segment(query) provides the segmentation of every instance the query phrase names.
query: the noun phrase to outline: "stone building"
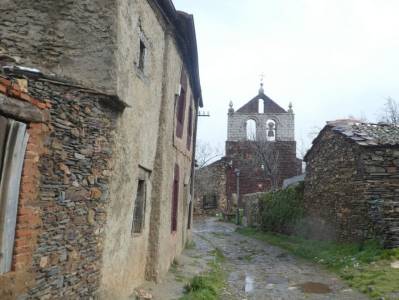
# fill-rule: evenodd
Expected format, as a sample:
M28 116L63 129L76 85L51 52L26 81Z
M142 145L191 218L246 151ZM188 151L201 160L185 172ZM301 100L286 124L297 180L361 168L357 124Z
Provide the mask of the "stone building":
M165 273L190 237L193 187L193 165L198 107L202 105L195 30L192 16L176 10L171 2L162 0L30 1L3 1L0 10L0 213L0 299L86 299L97 297L104 299L127 299L145 279L156 280Z
M304 198L310 229L310 234L316 237L342 241L362 241L369 238L377 238L387 247L399 247L399 202L398 198L399 184L399 127L392 125L363 123L347 120L328 122L313 143L313 145L305 157L307 164Z
M194 208L194 215L201 215L205 214L214 215L219 212L227 210L226 183L226 164L225 157L197 170L196 171L195 179Z
M232 203L236 197L237 189L237 171L239 171L239 193L242 195L260 192L280 187L284 179L292 177L301 173L301 161L296 158L296 149L294 115L291 104L287 112L264 93L263 85L262 83L258 94L243 106L235 111L231 102L228 114L228 129L226 145L226 160L230 166L226 170L226 192L228 201Z

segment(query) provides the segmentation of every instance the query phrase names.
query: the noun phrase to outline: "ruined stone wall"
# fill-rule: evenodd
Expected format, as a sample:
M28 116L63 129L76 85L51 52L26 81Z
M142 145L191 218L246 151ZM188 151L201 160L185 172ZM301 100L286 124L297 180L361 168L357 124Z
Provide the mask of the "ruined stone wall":
M14 269L17 283L20 270L31 277L28 286L23 293L16 288L9 289L29 298L56 299L87 298L95 294L100 284L101 257L103 245L103 229L106 218L106 206L109 200L109 184L111 172L112 136L118 114L112 106L115 100L111 97L86 91L76 87L53 83L39 78L28 80L28 92L36 99L41 99L49 114L49 121L42 125L29 122L30 139L24 166L18 214L16 240L14 253L15 259Z
M0 7L0 52L15 58L20 65L39 68L47 73L54 73L64 78L69 78L82 83L86 86L112 91L116 91L115 60L117 16L116 1L102 0L91 1L87 0L78 1L64 0L49 1L43 0L3 0Z
M373 223L373 227L376 236L380 238L386 247L399 247L399 202L398 197L399 177L398 173L399 167L399 149L395 148L389 148L379 147L381 148L365 148L360 157L362 164L361 172L363 173L365 189L364 194L365 200L368 206L368 215Z
M226 159L234 164L226 170L227 192L228 199L231 199L233 194L235 194L237 189L236 178L234 171L237 167L240 171L240 194L242 195L260 192L269 190L271 186L270 180L265 178L259 162L259 165L254 165L255 150L252 144L250 144L255 142L234 142L226 141ZM278 158L279 179L278 180L281 186L283 180L294 176L298 173L296 161L296 142L286 142L279 141L275 142L276 150L279 153Z

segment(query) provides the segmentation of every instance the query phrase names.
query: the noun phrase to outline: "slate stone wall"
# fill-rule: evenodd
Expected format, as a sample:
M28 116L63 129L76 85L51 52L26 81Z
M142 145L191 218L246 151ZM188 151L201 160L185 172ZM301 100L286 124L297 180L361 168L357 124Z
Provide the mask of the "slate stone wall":
M307 167L305 181L305 191L304 198L307 215L306 222L308 233L311 237L349 242L360 241L370 238L377 238L387 247L399 246L399 203L398 198L399 176L397 168L399 164L399 150L381 147L362 147L348 140L341 135L327 129L314 145L307 159Z
M373 223L375 232L380 236L386 247L399 247L399 148L375 148L367 149L360 156L362 163L362 171L364 175L364 186L365 191L364 196L369 208L368 214Z
M113 132L119 112L114 98L72 86L32 78L28 80L27 95L21 97L22 91L16 90L9 99L12 103L16 101L31 102L46 112L45 123L32 123L26 120L30 136L22 175L18 214L13 268L12 272L0 276L0 282L13 284L0 287L0 295L5 299L14 299L18 297L33 299L87 299L95 295L100 283L100 273L104 234L103 229L105 224L110 182L113 139ZM7 116L12 117L12 110L9 110ZM16 112L14 118L20 119Z
M33 258L33 268L36 284L29 292L29 296L49 299L64 298L87 298L95 293L99 286L103 235L103 229L106 219L105 208L108 201L108 188L112 171L110 166L112 155L112 136L117 116L115 110L105 105L113 102L110 97L86 92L75 88L34 80L29 82L29 90L35 97L48 100L51 105L50 112L50 123L51 131L45 141L46 150L38 162L41 175L39 196L42 224Z

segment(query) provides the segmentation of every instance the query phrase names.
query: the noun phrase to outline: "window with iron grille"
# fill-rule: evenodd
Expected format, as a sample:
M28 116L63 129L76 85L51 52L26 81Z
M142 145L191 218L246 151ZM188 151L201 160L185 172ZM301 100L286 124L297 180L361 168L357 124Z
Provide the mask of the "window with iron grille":
M26 131L26 124L0 116L0 274L8 272L11 270L15 233L20 185L20 182L25 153L29 136Z

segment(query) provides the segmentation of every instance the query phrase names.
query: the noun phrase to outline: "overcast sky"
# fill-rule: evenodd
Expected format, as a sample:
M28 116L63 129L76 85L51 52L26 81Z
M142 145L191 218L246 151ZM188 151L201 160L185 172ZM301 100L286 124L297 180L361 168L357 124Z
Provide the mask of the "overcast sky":
M285 109L292 101L296 119L296 136L298 143L309 146L310 142L309 134L316 127L322 128L326 121L346 117L352 115L374 121L380 116L387 96L399 99L398 71L399 67L399 0L174 0L175 8L194 14L196 26L199 54L200 72L205 110L210 111L211 118L200 118L198 138L214 145L224 145L227 133L227 114L228 104L231 99L236 109L257 95L261 73L265 74L265 93Z

